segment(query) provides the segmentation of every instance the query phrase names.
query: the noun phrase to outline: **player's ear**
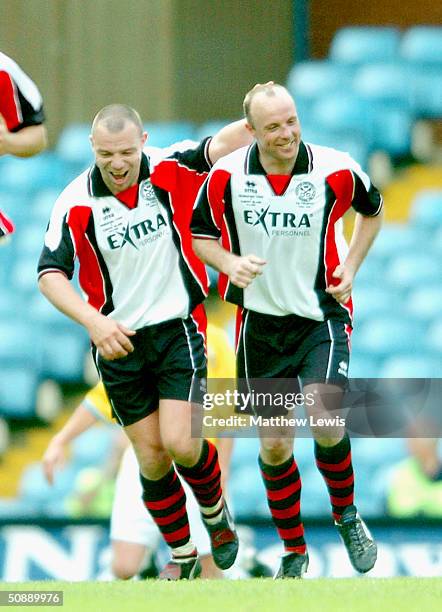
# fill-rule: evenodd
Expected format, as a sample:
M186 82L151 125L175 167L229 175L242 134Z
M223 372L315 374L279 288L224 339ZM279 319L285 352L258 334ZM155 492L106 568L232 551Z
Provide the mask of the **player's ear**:
M147 132L143 132L142 137L142 145L144 146L148 138L148 134Z
M250 123L246 122L245 126L247 130L251 133L254 138L255 136L255 130L253 126Z

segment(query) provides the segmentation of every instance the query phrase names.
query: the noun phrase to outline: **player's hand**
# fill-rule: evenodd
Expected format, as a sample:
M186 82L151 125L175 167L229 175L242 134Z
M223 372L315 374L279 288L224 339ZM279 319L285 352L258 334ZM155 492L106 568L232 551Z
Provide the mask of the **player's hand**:
M96 346L99 353L104 359L111 360L115 360L126 356L134 350L130 337L136 334L136 331L127 328L122 324L99 313L96 313L89 323L87 328L92 342Z
M48 484L53 485L55 472L56 468L62 468L66 461L65 445L57 440L56 436L51 441L46 450L43 456L42 461L43 472Z
M333 297L341 304L345 304L351 296L354 274L344 265L338 265L333 273L333 277L341 281L337 284L333 284L328 286L325 291Z
M10 133L7 127L6 121L0 112L0 155L8 154L9 150L9 143Z
M249 286L257 276L261 275L266 261L252 254L244 256L239 256L233 255L229 262L227 273L231 282L236 286L243 289Z

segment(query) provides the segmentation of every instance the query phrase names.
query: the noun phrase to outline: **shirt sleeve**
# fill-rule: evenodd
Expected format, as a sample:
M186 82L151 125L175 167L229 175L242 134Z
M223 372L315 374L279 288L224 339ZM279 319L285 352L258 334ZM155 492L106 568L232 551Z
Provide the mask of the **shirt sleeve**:
M350 161L349 166L353 176L354 182L352 205L355 211L365 216L376 216L381 212L383 204L383 200L381 195L377 188L372 184L369 176L365 173L357 162L350 157L349 156Z
M23 82L22 86L6 71L0 69L0 111L4 118L9 131L15 132L32 125L38 125L43 123L45 119L42 100L37 88L33 82L23 73Z
M83 401L83 406L97 418L105 422L113 421L112 410L106 391L102 382L99 382L96 386L91 389L86 395Z
M183 166L198 173L206 173L210 171L212 165L209 156L209 148L211 140L211 137L207 137L198 143L191 141L184 141L171 146L176 149L172 155L172 157L177 161L179 166Z
M220 239L222 232L222 226L225 207L225 199L228 195L230 188L230 173L225 170L215 166L200 189L195 204L191 225L192 236L197 238Z
M39 277L48 272L58 271L63 273L70 281L73 277L75 265L75 247L72 232L69 221L69 210L66 211L61 201L57 200L52 213L45 236L44 245L38 263L38 275Z

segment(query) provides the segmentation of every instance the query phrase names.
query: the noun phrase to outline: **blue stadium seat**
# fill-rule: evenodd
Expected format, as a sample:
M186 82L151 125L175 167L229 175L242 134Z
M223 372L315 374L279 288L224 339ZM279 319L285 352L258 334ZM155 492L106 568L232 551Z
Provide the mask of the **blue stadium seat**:
M353 91L365 101L371 110L373 121L373 147L385 151L394 157L405 155L410 152L411 131L413 120L411 112L412 100L410 71L404 66L394 63L377 63L362 66L357 71L352 85Z
M422 65L435 64L442 67L442 26L429 26L421 25L408 28L403 34L400 47L400 56L407 61Z
M419 232L415 228L408 224L392 223L388 223L383 226L382 230L378 235L370 251L368 258L364 263L361 269L362 270L371 257L380 258L384 266L392 258L401 253L405 254L419 249L419 245L422 244L422 237Z
M238 438L234 443L234 444L231 462L231 468L233 472L245 465L248 465L255 462L256 463L259 452L259 444L256 438Z
M6 292L0 292L0 320L5 321L12 320L16 317L18 313L22 314L23 310L23 305L18 295L15 292L10 291ZM0 260L0 266L1 264L1 258Z
M405 304L405 311L415 318L428 324L440 318L442 299L442 283L439 285L431 285L418 288L410 293Z
M356 72L352 83L352 87L357 94L375 103L380 103L385 107L404 109L409 109L411 105L411 77L414 75L408 66L398 63L372 63L359 67Z
M69 165L72 171L80 172L88 167L93 161L93 155L89 138L91 128L89 124L78 123L74 123L65 127L60 134L56 147L58 155L62 161Z
M440 378L442 375L442 370L441 359L434 354L419 351L417 355L397 355L386 360L383 365L382 370L382 376L386 378Z
M326 486L322 477L319 471L316 467L312 456L310 462L300 470L302 486L301 499L302 497L301 507L302 517L316 518L325 517L329 517L331 512L331 508ZM298 455L297 450L295 450L295 455L299 468ZM313 445L312 439L308 441Z
M412 81L412 105L413 113L417 118L438 119L442 118L442 64L438 68L422 66L415 69L415 75Z
M430 243L430 247L432 252L436 258L442 259L442 227L439 228L439 229L434 232L432 232L432 238Z
M361 285L356 283L353 293L354 321L356 325L375 319L381 316L389 315L392 311L397 314L402 312L404 309L403 297L402 292L392 287L387 286L383 283L374 285L368 284Z
M378 258L374 257L373 258L371 252L359 270L355 279L354 285L355 291L366 286L375 287L384 287L384 282L385 264Z
M442 353L442 321L439 320L431 326L426 335L425 341L425 345L428 350L436 351L439 355L439 364L441 363Z
M423 332L420 326L409 322L406 318L401 318L392 313L389 317L385 317L377 319L355 328L352 339L354 346L357 346L359 351L371 355L375 358L380 359L384 359L394 354L408 352L412 353L419 350L422 344Z
M341 92L335 92L315 102L310 110L309 119L309 123L316 125L318 129L324 129L328 131L351 131L356 135L365 139L367 146L371 148L374 137L374 131L373 114L370 105L364 99L349 91L343 91Z
M349 376L352 378L376 378L381 376L381 361L377 359L370 353L365 353L359 350L357 344L353 346L350 359L349 372Z
M36 193L31 203L29 212L34 226L40 230L41 246L43 246L44 233L48 224L52 210L56 200L62 191L58 189L47 188Z
M12 364L9 360L0 359L0 415L6 418L25 419L30 418L35 416L36 399L39 380L38 372L28 361L24 360L20 363L16 358Z
M361 26L359 27L348 27L342 28L336 32L331 43L329 54L330 59L334 61L352 64L360 64L377 61L394 61L397 57L399 49L400 37L400 33L398 29L393 27L371 26Z
M232 475L229 481L229 492L236 517L269 517L269 512L266 500L265 490L260 478L259 469L255 458L253 465L245 465L237 469Z
M366 167L368 160L368 148L367 143L361 134L356 133L352 130L346 128L342 129L326 129L316 124L308 122L303 123L301 118L302 134L305 142L330 147L349 153L362 167Z
M182 121L161 121L157 122L144 123L144 129L147 131L148 135L147 145L158 147L167 147L177 142L194 138L195 127L192 122Z
M397 255L389 264L386 270L384 280L393 286L404 289L409 289L430 284L439 285L442 283L442 268L439 261L435 260L431 253L423 252L410 252L409 254Z
M355 466L357 468L367 465L374 469L400 460L408 455L406 447L403 440L392 438L356 438L352 440L352 455L354 456Z
M44 328L42 335L42 344L43 358L42 373L46 378L50 378L62 383L84 383L84 373L85 361L89 351L89 343L87 335L78 325L76 330L73 329L69 331L64 328Z
M438 227L442 228L442 189L428 189L418 193L413 200L411 210L411 220L413 225L428 231L429 232L433 232Z
M15 252L15 237L13 234L4 241L0 242L0 281L2 287L6 287L9 282L11 268L14 262Z
M36 272L38 260L43 247L45 228L31 222L26 226L18 229L14 238L14 247L16 251L16 261L21 261L26 260L27 266L30 261L33 265L33 285L36 286Z
M13 290L18 292L22 295L22 299L25 300L29 299L38 294L37 271L37 267L39 251L36 251L34 258L29 258L25 255L23 256L18 252L14 263L10 271L10 280ZM40 241L40 252L43 245L44 233L39 236L36 236L36 242ZM34 242L34 248L37 249L37 246Z
M24 362L38 370L41 366L42 357L41 348L41 340L39 330L35 328L28 320L23 320L21 312L15 312L14 316L0 320L0 358L2 365L8 363L13 364L17 362L21 364Z
M380 103L373 106L374 115L373 122L374 128L373 143L372 145L374 149L385 151L394 158L407 156L410 152L411 146L411 134L413 122L413 117L410 111L404 108L387 108Z
M340 91L348 89L351 85L354 70L351 66L326 60L319 60L315 61L307 61L293 65L288 75L286 85L287 88L294 98L301 121L308 116L309 105L314 101L335 91Z
M65 315L57 309L38 291L27 303L27 315L28 319L36 329L41 329L49 331L53 329L63 330L67 333L75 334L76 332L81 331L81 328Z
M10 190L17 195L17 201L16 208L22 208L23 204L21 198L23 193L33 194L40 189L51 187L64 187L66 179L65 167L63 163L53 151L47 151L36 156L25 159L9 156L5 165L2 183L2 189L6 190Z
M71 463L78 469L88 466L105 464L111 453L116 440L116 436L119 432L116 426L97 426L86 431L79 436L72 442L71 449Z

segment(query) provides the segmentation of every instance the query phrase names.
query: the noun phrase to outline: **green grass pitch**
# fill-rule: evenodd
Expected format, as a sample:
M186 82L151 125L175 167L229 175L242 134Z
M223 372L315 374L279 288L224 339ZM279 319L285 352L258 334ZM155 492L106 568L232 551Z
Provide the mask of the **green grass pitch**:
M189 582L160 582L155 580L135 582L88 582L78 583L52 582L2 583L0 590L62 590L64 594L64 607L33 606L20 606L19 610L62 610L66 612L199 612L205 610L209 612L298 612L360 612L364 611L387 612L431 611L441 609L442 595L442 578L408 578L376 578L280 580L262 579L231 581L227 580L213 581L200 580Z

